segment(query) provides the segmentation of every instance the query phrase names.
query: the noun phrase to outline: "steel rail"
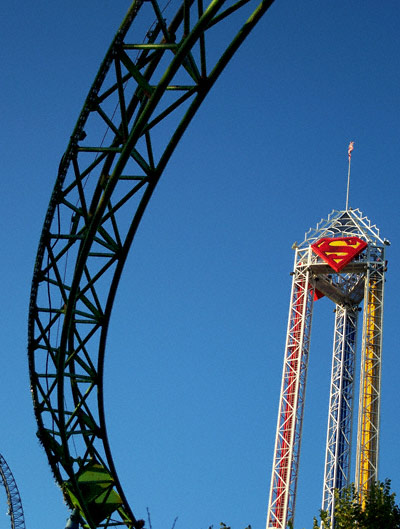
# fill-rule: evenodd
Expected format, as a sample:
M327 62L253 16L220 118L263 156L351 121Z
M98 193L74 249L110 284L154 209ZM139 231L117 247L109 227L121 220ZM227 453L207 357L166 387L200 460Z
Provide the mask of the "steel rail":
M13 475L4 457L0 453L0 476L6 491L8 507L8 511L11 521L11 529L25 529L24 513L18 488Z
M133 239L151 196L174 150L200 105L235 52L274 0L264 0L257 6L253 0L232 1L212 0L205 9L201 0L184 0L176 6L175 14L168 16L157 2L137 0L130 7L101 65L60 163L59 171L44 223L34 270L29 313L28 350L32 393L39 437L44 447L56 480L63 490L65 500L82 518L82 524L88 528L119 526L140 528L144 523L135 517L125 496L115 468L108 439L105 419L103 382L105 349L110 318L119 282ZM141 19L153 22L142 39L137 34ZM216 35L224 51L218 53L214 44Z

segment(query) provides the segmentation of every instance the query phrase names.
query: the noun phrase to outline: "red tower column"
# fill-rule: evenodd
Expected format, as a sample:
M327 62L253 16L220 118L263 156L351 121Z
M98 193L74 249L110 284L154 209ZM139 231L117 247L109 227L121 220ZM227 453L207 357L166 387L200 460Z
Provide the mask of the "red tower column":
M287 335L277 427L271 483L267 522L267 529L275 528L286 529L288 520L292 519L294 512L302 426L308 359L314 291L310 284L310 273L308 267L309 249L303 250L296 249L295 268L294 268Z

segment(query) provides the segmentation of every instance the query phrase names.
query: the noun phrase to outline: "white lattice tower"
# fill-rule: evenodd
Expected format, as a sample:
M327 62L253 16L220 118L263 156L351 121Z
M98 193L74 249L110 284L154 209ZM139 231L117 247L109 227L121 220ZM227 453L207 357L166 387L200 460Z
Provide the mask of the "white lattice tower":
M287 520L293 518L294 514L303 414L311 327L313 300L313 293L310 283L310 273L308 269L309 251L297 249L295 257L286 343L276 437L268 512L267 527L282 529L286 528Z
M322 509L330 513L332 528L335 499L335 489L342 490L349 483L351 459L352 424L354 391L354 380L356 356L356 343L358 307L345 307L337 304L336 309L334 341L332 364L330 397L327 434L322 505Z
M362 497L367 493L372 482L377 479L379 436L379 421L384 271L385 273L384 246L388 243L380 238L378 229L358 210L349 209L344 211L334 211L315 228L308 231L303 242L295 246L296 250L278 417L267 519L267 529L286 529L289 520L294 519L302 426L309 351L313 300L325 295L336 304L336 312L323 493L323 509L329 511L333 525L334 519L334 489L340 490L349 483L352 439L352 419L354 404L354 377L356 350L357 316L363 298L364 303L359 415L357 437L357 461L356 484Z
M369 265L365 280L362 348L359 403L356 469L356 486L363 502L373 483L378 479L380 410L382 352L384 287L386 266L384 246L372 246L368 248Z

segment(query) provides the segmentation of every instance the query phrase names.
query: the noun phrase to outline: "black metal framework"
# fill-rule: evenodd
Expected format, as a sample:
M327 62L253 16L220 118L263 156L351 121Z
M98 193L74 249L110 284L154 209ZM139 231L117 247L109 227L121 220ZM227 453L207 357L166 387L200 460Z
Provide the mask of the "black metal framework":
M31 384L39 437L45 449L56 480L63 490L65 499L84 519L84 526L89 528L119 526L141 528L142 521L136 519L126 499L117 475L107 437L103 397L103 368L108 325L119 281L134 235L155 187L172 153L203 100L234 53L274 0L264 0L258 5L252 0L227 1L213 0L206 7L201 0L184 0L177 4L170 1L164 10L156 0L136 0L132 4L109 49L92 86L60 164L58 175L45 220L35 265L30 303L28 344ZM141 36L140 27L149 29Z
M24 513L18 488L13 475L7 463L2 455L0 453L0 475L6 491L8 507L8 513L11 519L11 529L25 529Z

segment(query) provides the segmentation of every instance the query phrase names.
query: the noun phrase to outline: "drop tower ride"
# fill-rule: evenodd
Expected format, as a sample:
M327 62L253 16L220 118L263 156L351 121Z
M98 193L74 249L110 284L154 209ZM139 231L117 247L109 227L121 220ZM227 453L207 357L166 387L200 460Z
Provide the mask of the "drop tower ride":
M267 529L286 529L289 521L294 519L307 372L314 302L324 295L335 303L335 321L323 488L322 508L330 514L332 525L334 521L334 491L344 489L350 481L353 412L355 408L355 369L358 329L361 322L361 357L356 450L356 471L354 480L362 501L377 478L378 467L383 304L386 266L385 247L390 243L381 237L378 229L357 209L348 208L346 203L346 209L333 212L306 233L304 241L295 248L295 255L281 389L267 519Z

